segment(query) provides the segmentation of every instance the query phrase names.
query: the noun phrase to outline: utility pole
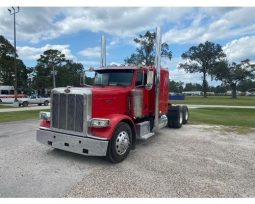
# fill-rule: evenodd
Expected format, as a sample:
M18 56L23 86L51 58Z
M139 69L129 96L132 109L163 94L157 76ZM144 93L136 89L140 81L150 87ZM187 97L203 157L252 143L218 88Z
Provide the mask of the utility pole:
M16 8L16 10L13 6L11 11L11 9L9 9L7 10L11 13L9 14L14 16L14 68L15 76L14 91L15 98L14 102L15 102L19 101L17 99L17 74L16 59L17 54L16 53L16 14L19 13L19 7Z
M55 71L54 64L52 69L53 79L53 88L56 88L56 82L55 77L57 73L57 71Z

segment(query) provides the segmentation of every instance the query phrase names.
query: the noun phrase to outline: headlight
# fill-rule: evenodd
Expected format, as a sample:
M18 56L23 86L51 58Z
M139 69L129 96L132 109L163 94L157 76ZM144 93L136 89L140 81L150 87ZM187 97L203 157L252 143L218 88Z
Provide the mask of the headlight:
M46 120L49 121L50 119L50 112L40 112L40 116L39 114L40 119Z
M91 119L90 123L90 127L101 128L110 126L110 120L108 119L94 118L95 119Z

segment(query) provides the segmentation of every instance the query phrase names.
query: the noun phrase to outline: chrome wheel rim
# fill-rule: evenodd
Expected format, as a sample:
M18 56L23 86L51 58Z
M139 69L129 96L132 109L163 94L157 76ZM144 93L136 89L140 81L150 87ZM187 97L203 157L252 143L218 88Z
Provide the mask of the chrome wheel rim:
M188 111L186 111L185 119L187 122L188 119L188 115L189 117L188 113L189 115Z
M125 131L121 131L118 135L116 139L116 144L115 146L117 154L121 155L125 154L129 146L130 142L128 133Z
M183 120L183 117L181 112L180 111L179 123L182 124Z

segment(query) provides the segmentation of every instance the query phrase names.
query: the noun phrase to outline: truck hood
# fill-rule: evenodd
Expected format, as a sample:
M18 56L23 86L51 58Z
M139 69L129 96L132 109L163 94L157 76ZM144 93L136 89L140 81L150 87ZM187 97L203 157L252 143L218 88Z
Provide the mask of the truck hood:
M130 87L110 86L112 87L106 86L108 87L93 87L92 90L92 117L106 117L107 115L114 114L128 114L128 100L130 92L133 89Z
M103 118L109 116L107 115L116 114L125 114L125 115L129 114L128 103L130 93L132 89L131 87L111 86L106 86L104 87L98 86L94 87L63 87L55 88L51 93L83 94L87 95L88 94L92 96L91 106L92 118Z

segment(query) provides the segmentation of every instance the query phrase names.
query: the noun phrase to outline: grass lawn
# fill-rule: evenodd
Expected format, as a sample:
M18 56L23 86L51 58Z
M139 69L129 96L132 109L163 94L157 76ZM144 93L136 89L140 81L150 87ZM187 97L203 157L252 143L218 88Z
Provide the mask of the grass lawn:
M4 122L17 121L31 119L39 119L39 112L42 111L50 111L48 110L33 110L29 111L25 111L9 112L1 112L0 115L0 122Z
M7 108L15 108L11 105L7 105L9 106L5 105L1 105L0 103L0 109Z
M247 128L245 127L251 128L255 128L255 109L248 109L216 108L201 108L197 109L190 109L190 118L189 120L190 124L211 124L216 125L235 126L242 127Z
M208 96L208 98L204 98L201 96L187 96L186 95L185 100L171 100L170 102L174 104L186 104L205 105L219 105L244 106L255 106L255 97L250 96L240 96L236 99L229 98L231 97L229 96Z

